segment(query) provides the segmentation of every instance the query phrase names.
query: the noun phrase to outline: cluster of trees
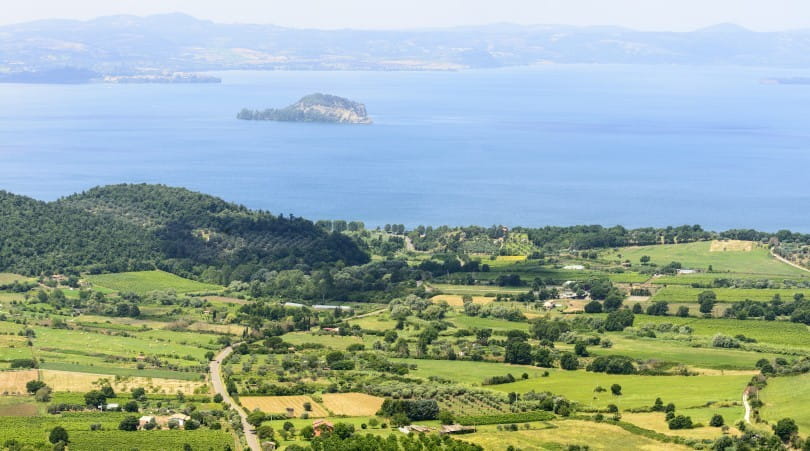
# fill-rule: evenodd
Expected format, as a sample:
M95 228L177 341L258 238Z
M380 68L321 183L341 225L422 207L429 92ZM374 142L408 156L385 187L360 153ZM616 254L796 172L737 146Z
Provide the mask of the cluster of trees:
M0 269L30 275L61 273L71 274L79 270L94 272L152 269L157 267L186 276L198 277L211 268L207 275L211 281L226 284L232 280L246 280L260 268L281 269L298 265L315 266L341 261L350 265L366 263L370 258L350 238L339 233L328 233L303 218L278 216L262 211L256 211L188 190L157 185L118 185L97 188L50 203L46 203L0 191L0 242L5 243L0 252Z
M408 420L413 421L430 420L437 419L439 415L439 406L435 399L386 399L379 410L378 415L392 419L392 423L396 425L399 417L404 415Z

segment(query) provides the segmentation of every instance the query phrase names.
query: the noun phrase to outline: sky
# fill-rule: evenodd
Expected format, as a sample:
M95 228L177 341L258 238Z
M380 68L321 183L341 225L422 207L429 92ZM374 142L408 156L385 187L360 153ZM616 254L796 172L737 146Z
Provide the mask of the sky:
M288 27L333 29L338 28L383 29L423 28L488 24L493 23L589 25L612 25L644 30L687 31L719 23L734 23L757 31L775 31L810 27L810 0L226 0L36 0L14 1L7 0L0 10L0 25L43 19L89 19L101 16L119 14L147 15L160 13L179 12L218 22L275 24Z

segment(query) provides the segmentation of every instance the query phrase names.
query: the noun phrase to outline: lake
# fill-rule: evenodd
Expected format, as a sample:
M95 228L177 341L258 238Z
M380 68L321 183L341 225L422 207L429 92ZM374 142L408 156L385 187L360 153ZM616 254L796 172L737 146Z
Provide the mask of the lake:
M392 223L437 225L496 224L532 226L586 224L645 226L700 224L710 229L751 228L773 231L784 228L810 233L810 184L810 86L766 85L761 78L810 76L807 70L723 67L544 65L533 67L453 72L224 72L222 85L0 85L0 188L47 201L101 184L144 182L183 186L256 208L315 219L360 219L370 226ZM335 94L365 103L375 123L368 126L238 121L234 117L241 108L282 107L313 91Z

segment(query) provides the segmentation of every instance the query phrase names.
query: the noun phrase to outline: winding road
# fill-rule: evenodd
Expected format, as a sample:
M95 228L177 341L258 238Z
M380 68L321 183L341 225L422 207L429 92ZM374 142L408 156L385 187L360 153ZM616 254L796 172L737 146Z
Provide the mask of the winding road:
M215 393L220 394L225 402L240 415L244 433L249 448L253 451L261 451L260 442L252 426L247 421L247 415L243 409L236 403L226 390L221 377L221 362L233 352L233 346L228 346L221 351L209 364L211 379Z

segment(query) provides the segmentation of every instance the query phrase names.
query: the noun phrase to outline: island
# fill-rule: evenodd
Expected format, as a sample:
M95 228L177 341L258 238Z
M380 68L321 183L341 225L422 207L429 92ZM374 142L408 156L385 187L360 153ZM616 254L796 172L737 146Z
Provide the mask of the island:
M372 120L368 115L364 104L333 95L315 93L304 97L292 105L279 109L256 110L244 109L238 113L237 119L246 120L284 121L299 122L318 122L352 124L371 124Z

